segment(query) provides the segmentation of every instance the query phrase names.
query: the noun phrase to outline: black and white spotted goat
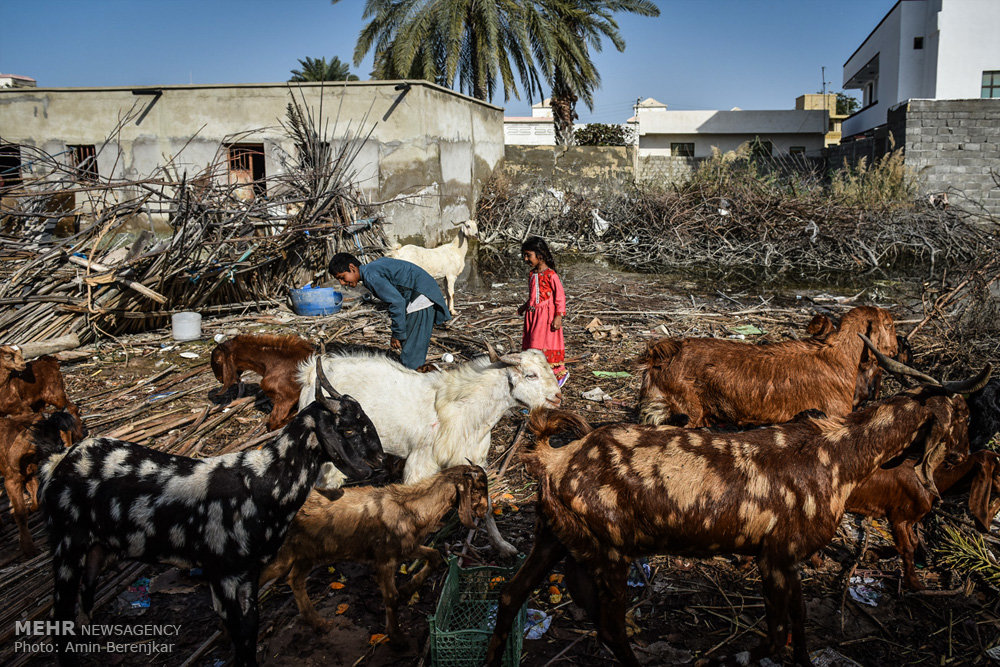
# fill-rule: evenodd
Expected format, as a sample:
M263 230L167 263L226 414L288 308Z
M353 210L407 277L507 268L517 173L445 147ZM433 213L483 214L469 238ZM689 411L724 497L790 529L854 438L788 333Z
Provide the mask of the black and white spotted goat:
M318 366L318 380L331 398L325 398L317 391L316 401L287 424L278 439L258 449L203 459L175 456L112 438L88 438L66 452L59 443L38 442L39 451L50 456L41 468L43 507L47 516L54 575L54 617L57 622L73 621L77 595L82 579L81 610L86 623L93 608L97 577L108 558L121 558L202 568L211 589L215 609L220 614L234 644L236 665L256 665L258 581L262 567L275 557L292 520L313 486L322 463L330 462L356 479L367 478L384 457L376 429L355 399L335 392Z

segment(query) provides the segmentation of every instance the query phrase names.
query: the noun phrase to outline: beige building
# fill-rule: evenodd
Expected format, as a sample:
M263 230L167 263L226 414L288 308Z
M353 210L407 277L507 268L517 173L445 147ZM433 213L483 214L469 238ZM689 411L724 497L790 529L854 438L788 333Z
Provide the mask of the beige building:
M829 115L829 123L828 130L825 136L825 146L839 144L842 136L841 128L843 120L847 118L847 114L837 114L837 94L805 94L796 98L795 109L800 110L826 110Z
M373 202L408 197L382 207L390 237L433 244L447 237L454 223L471 217L479 191L504 154L502 109L424 81L372 81L295 84L193 85L125 88L9 88L0 90L0 159L5 182L35 175L31 161L20 161L20 145L37 147L75 167L96 171L97 176L135 180L150 174L171 155L178 172L194 175L213 163L228 164L228 181L256 182L245 191L249 197L265 195L262 179L283 174L297 148L281 126L293 94L319 116L333 146L355 139L359 145L350 176ZM131 118L113 137L108 138L122 117Z

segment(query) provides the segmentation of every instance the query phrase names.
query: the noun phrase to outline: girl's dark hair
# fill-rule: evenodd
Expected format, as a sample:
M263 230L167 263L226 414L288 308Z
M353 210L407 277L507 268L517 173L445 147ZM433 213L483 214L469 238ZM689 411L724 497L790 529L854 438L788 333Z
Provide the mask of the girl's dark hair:
M522 243L521 250L522 255L527 251L533 251L537 256L543 260L548 267L554 271L557 271L556 263L553 256L546 243L543 239L537 236L530 236Z

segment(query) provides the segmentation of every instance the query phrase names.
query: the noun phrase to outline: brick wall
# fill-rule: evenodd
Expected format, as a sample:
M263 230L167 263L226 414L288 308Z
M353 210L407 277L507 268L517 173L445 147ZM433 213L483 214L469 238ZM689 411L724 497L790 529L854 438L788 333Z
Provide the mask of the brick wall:
M641 182L667 184L686 180L696 170L698 166L705 158L670 156L654 156L642 156L639 161L638 178Z
M948 192L952 203L975 207L981 206L992 215L1000 217L1000 188L991 174L991 170L1000 179L1000 100L912 100L906 105L905 164L916 174L923 194Z

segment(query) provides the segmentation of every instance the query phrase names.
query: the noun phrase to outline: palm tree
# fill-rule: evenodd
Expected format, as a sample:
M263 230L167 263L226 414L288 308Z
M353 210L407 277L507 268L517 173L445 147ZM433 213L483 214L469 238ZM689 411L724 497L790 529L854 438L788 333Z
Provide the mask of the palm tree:
M615 12L627 12L645 16L659 16L659 10L653 2L646 0L536 0L556 40L556 48L542 54L544 66L552 92L550 97L557 145L570 145L573 140L573 124L577 117L575 106L580 99L593 111L594 93L600 84L600 77L590 57L590 48L599 53L602 47L601 36L607 36L619 52L624 51L625 43L620 34L614 16Z
M359 81L358 77L349 71L349 65L339 60L335 55L328 64L326 58L316 59L309 57L298 61L301 68L291 70L292 77L289 81L294 82L341 81Z
M359 64L369 51L375 51L375 78L423 78L453 86L457 79L459 90L482 100L491 100L499 85L503 88L505 100L511 96L520 97L516 78L530 101L535 93L542 96L541 77L534 65L532 54L550 43L549 35L528 30L534 6L529 2L505 0L367 0L363 17L371 21L362 28L354 54L355 64Z

